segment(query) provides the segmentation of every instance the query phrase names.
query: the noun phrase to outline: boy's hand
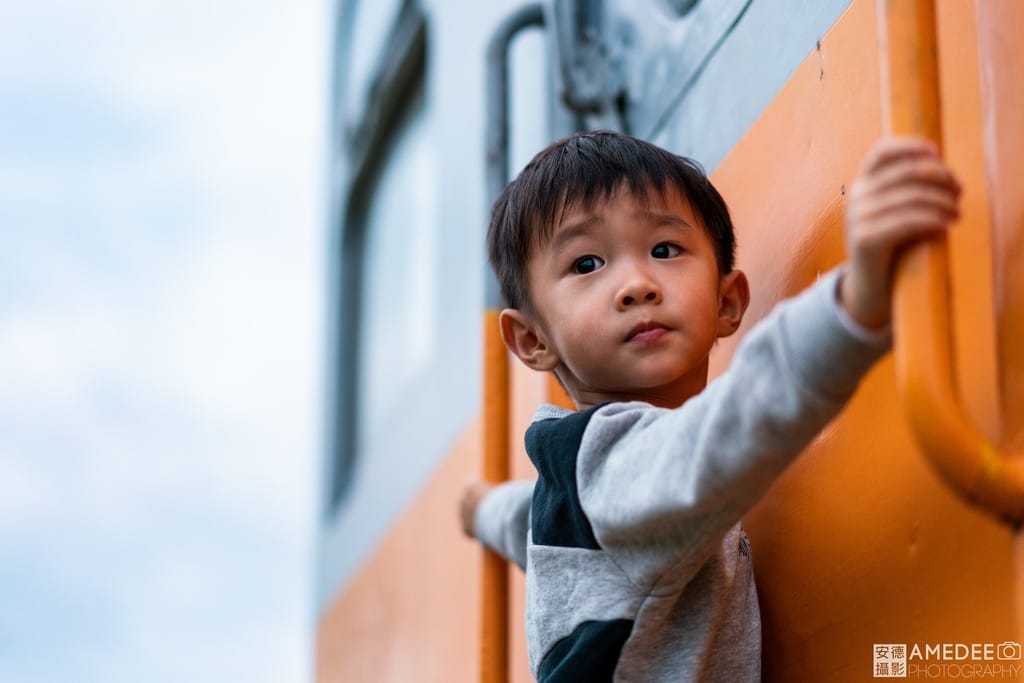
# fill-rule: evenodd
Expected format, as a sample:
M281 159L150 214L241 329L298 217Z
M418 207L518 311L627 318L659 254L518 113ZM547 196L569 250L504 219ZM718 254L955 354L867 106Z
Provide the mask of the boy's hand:
M460 517L463 532L471 538L475 538L475 519L477 507L482 499L494 488L493 484L479 480L470 480L464 484L459 503Z
M916 241L942 235L959 216L958 200L961 190L959 183L939 156L935 147L926 141L907 138L895 138L882 141L876 145L863 164L851 189L847 206L845 232L848 260L847 270L840 285L839 295L841 304L855 321L870 330L883 327L890 322L894 266L900 251Z

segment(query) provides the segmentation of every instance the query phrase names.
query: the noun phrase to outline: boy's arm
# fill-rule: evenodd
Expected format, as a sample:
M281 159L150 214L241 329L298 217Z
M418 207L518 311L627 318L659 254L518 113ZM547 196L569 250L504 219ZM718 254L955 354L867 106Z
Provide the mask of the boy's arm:
M888 337L855 332L842 320L836 292L841 271L832 271L799 296L779 304L741 343L727 371L697 396L675 410L655 408L641 402L610 404L595 412L584 435L576 467L581 504L601 546L652 546L664 541L666 552L680 560L692 558L694 571L704 560L713 542L742 517L798 452L838 413L866 371L889 347Z
M527 536L530 526L530 512L533 494L534 482L523 480L496 485L477 481L465 487L460 505L463 529L466 534L479 540L485 545L525 570L527 551Z
M580 500L601 545L656 545L660 539L698 567L713 543L753 505L787 464L844 405L861 377L889 346L864 329L885 328L889 323L893 265L900 248L946 230L956 217L959 186L932 146L916 141L890 139L877 146L865 162L851 192L845 223L849 260L844 271L834 271L798 297L779 305L741 344L727 372L679 409L664 410L637 403L606 406L594 415L585 433L577 466Z

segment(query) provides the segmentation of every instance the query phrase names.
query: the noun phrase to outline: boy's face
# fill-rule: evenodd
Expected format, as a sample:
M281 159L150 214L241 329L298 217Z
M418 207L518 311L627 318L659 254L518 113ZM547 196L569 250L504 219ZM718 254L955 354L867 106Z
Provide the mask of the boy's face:
M506 344L528 365L539 370L555 369L580 409L606 401L643 400L659 405L676 406L700 391L706 385L709 353L717 337L729 335L738 327L749 298L745 277L738 271L720 276L714 246L687 200L671 189L662 198L652 191L649 202L639 201L625 189L588 210L572 210L554 229L549 243L535 250L528 268L528 284L536 314L528 317L518 311L505 311L502 324Z

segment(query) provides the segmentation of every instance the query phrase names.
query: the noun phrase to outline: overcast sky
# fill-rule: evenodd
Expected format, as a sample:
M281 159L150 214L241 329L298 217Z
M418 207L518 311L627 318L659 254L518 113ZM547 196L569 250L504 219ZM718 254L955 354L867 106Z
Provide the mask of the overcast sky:
M319 488L325 297L325 134L331 6L328 1L124 0L4 0L0 5L0 447L0 682L307 681L313 671L313 537Z

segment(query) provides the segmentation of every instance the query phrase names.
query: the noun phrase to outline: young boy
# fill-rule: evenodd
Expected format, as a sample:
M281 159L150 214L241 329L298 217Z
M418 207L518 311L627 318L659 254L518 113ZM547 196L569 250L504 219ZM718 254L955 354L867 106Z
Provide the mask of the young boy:
M910 140L884 140L867 158L849 195L845 226L849 261L793 299L782 303L744 338L726 372L708 385L708 356L717 339L737 331L750 298L746 276L733 268L734 235L726 204L696 164L640 140L606 131L576 135L542 150L495 202L489 232L490 257L508 307L499 316L504 343L528 368L554 372L576 404L576 413L545 404L538 410L526 434L526 450L538 472L538 481L469 485L463 495L462 514L465 531L527 570L526 625L530 667L539 681L755 681L760 679L760 621L748 541L739 521L785 467L848 400L860 378L888 348L893 263L900 248L945 231L958 214L959 184L929 144Z

